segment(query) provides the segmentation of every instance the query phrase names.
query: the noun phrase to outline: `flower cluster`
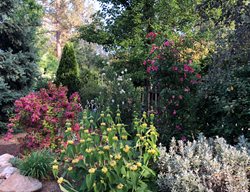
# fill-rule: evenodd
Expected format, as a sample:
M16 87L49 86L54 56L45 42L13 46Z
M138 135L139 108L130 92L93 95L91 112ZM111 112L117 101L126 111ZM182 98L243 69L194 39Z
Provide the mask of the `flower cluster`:
M16 128L24 130L28 132L27 136L24 140L24 147L31 148L39 148L50 147L55 148L56 141L60 141L61 134L65 130L66 118L71 123L74 131L79 131L79 124L77 124L78 113L82 110L80 103L80 99L77 93L72 94L68 101L67 94L67 88L62 86L56 87L57 86L49 82L48 89L41 89L37 92L32 92L26 96L19 99L15 101L15 117L10 118L8 138L11 131Z
M152 83L156 86L159 91L160 95L159 104L160 104L159 111L160 118L159 122L164 128L161 133L162 137L169 137L162 139L167 143L172 136L176 136L185 140L187 136L192 136L191 130L193 126L191 121L196 117L192 117L193 113L190 112L192 105L193 96L196 90L196 86L201 80L201 75L196 72L195 64L193 63L191 55L186 54L184 51L189 44L188 40L183 41L183 37L176 40L165 40L161 46L157 46L153 44L148 57L143 63L146 67L147 72L151 75Z
M72 186L83 191L115 191L119 190L124 191L147 191L148 187L145 179L154 177L154 171L149 168L150 164L159 154L156 145L158 134L153 124L153 114L148 119L145 113L140 121L137 117L134 120L134 129L137 130L138 138L137 136L133 142L128 140L128 134L125 128L125 125L121 123L121 115L118 111L114 122L109 111L104 112L101 114L97 123L84 112L83 116L82 127L79 132L80 138L75 137L74 132L70 131L65 132L64 142L66 143L65 148L61 150L61 155L59 159L60 166L65 177L70 179ZM55 177L59 178L58 183L71 191L69 184L58 175L58 169L57 162L53 165Z

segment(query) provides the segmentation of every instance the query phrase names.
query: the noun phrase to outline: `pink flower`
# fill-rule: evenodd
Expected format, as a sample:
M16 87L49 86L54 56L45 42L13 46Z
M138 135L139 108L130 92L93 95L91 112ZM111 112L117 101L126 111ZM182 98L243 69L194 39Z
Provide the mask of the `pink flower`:
M183 142L187 141L187 138L184 136L182 136L181 139Z
M173 112L173 115L176 115L177 113L175 109Z
M145 59L143 62L143 65L146 65L147 63L147 61Z
M176 129L178 130L182 130L182 127L180 125L176 125Z
M191 88L187 87L183 90L186 92L190 92L190 89Z
M194 71L194 69L188 65L186 64L184 64L184 71L187 72L193 73Z
M179 95L179 99L182 100L183 98L183 96L181 95Z
M153 41L154 41L157 35L157 34L153 32L149 32L146 36L146 38L151 39Z
M173 66L172 69L174 71L178 71L178 67L177 66Z
M156 50L160 48L158 47L154 44L153 43L151 50L150 49L150 54L154 53L155 49Z
M80 126L77 122L73 127L74 132L75 131L79 131L80 130Z
M170 46L170 42L168 40L164 42L164 46L168 46L166 47Z
M201 75L197 73L196 76L196 78L200 79L201 77Z

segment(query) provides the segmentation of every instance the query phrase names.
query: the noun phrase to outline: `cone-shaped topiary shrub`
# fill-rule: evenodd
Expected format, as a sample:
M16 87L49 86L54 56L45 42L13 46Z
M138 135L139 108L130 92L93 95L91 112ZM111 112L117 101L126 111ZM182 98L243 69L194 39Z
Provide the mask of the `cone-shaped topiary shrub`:
M56 78L55 82L57 85L62 84L63 86L67 86L69 91L68 94L69 95L70 95L74 92L78 91L79 85L79 67L76 58L74 50L73 45L72 43L67 43L64 47L60 62L56 74Z

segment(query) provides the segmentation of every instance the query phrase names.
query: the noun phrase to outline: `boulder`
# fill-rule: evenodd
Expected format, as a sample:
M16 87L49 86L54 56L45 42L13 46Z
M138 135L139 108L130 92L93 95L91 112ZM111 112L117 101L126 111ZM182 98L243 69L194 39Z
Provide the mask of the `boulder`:
M6 167L1 171L0 175L0 179L7 179L14 173L18 171L18 169L13 167L7 166L9 167Z
M42 187L42 183L35 179L28 177L24 176L17 172L16 172L13 174L7 179L0 184L0 192L34 192L40 190Z
M9 161L11 158L14 158L14 156L9 154L4 154L0 156L0 167L8 166L10 164Z

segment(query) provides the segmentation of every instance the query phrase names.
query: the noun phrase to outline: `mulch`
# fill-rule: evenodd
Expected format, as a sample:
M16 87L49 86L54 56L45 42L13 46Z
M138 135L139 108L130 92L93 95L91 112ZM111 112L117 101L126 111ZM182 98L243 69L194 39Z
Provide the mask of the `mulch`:
M3 136L1 137L0 138L0 155L7 153L10 154L14 156L19 156L20 154L20 142L19 144L20 139L24 138L26 134L24 133L17 133L19 134L15 134L11 140L7 141L5 141ZM38 192L61 192L61 191L56 181L41 181L43 185L43 188Z

